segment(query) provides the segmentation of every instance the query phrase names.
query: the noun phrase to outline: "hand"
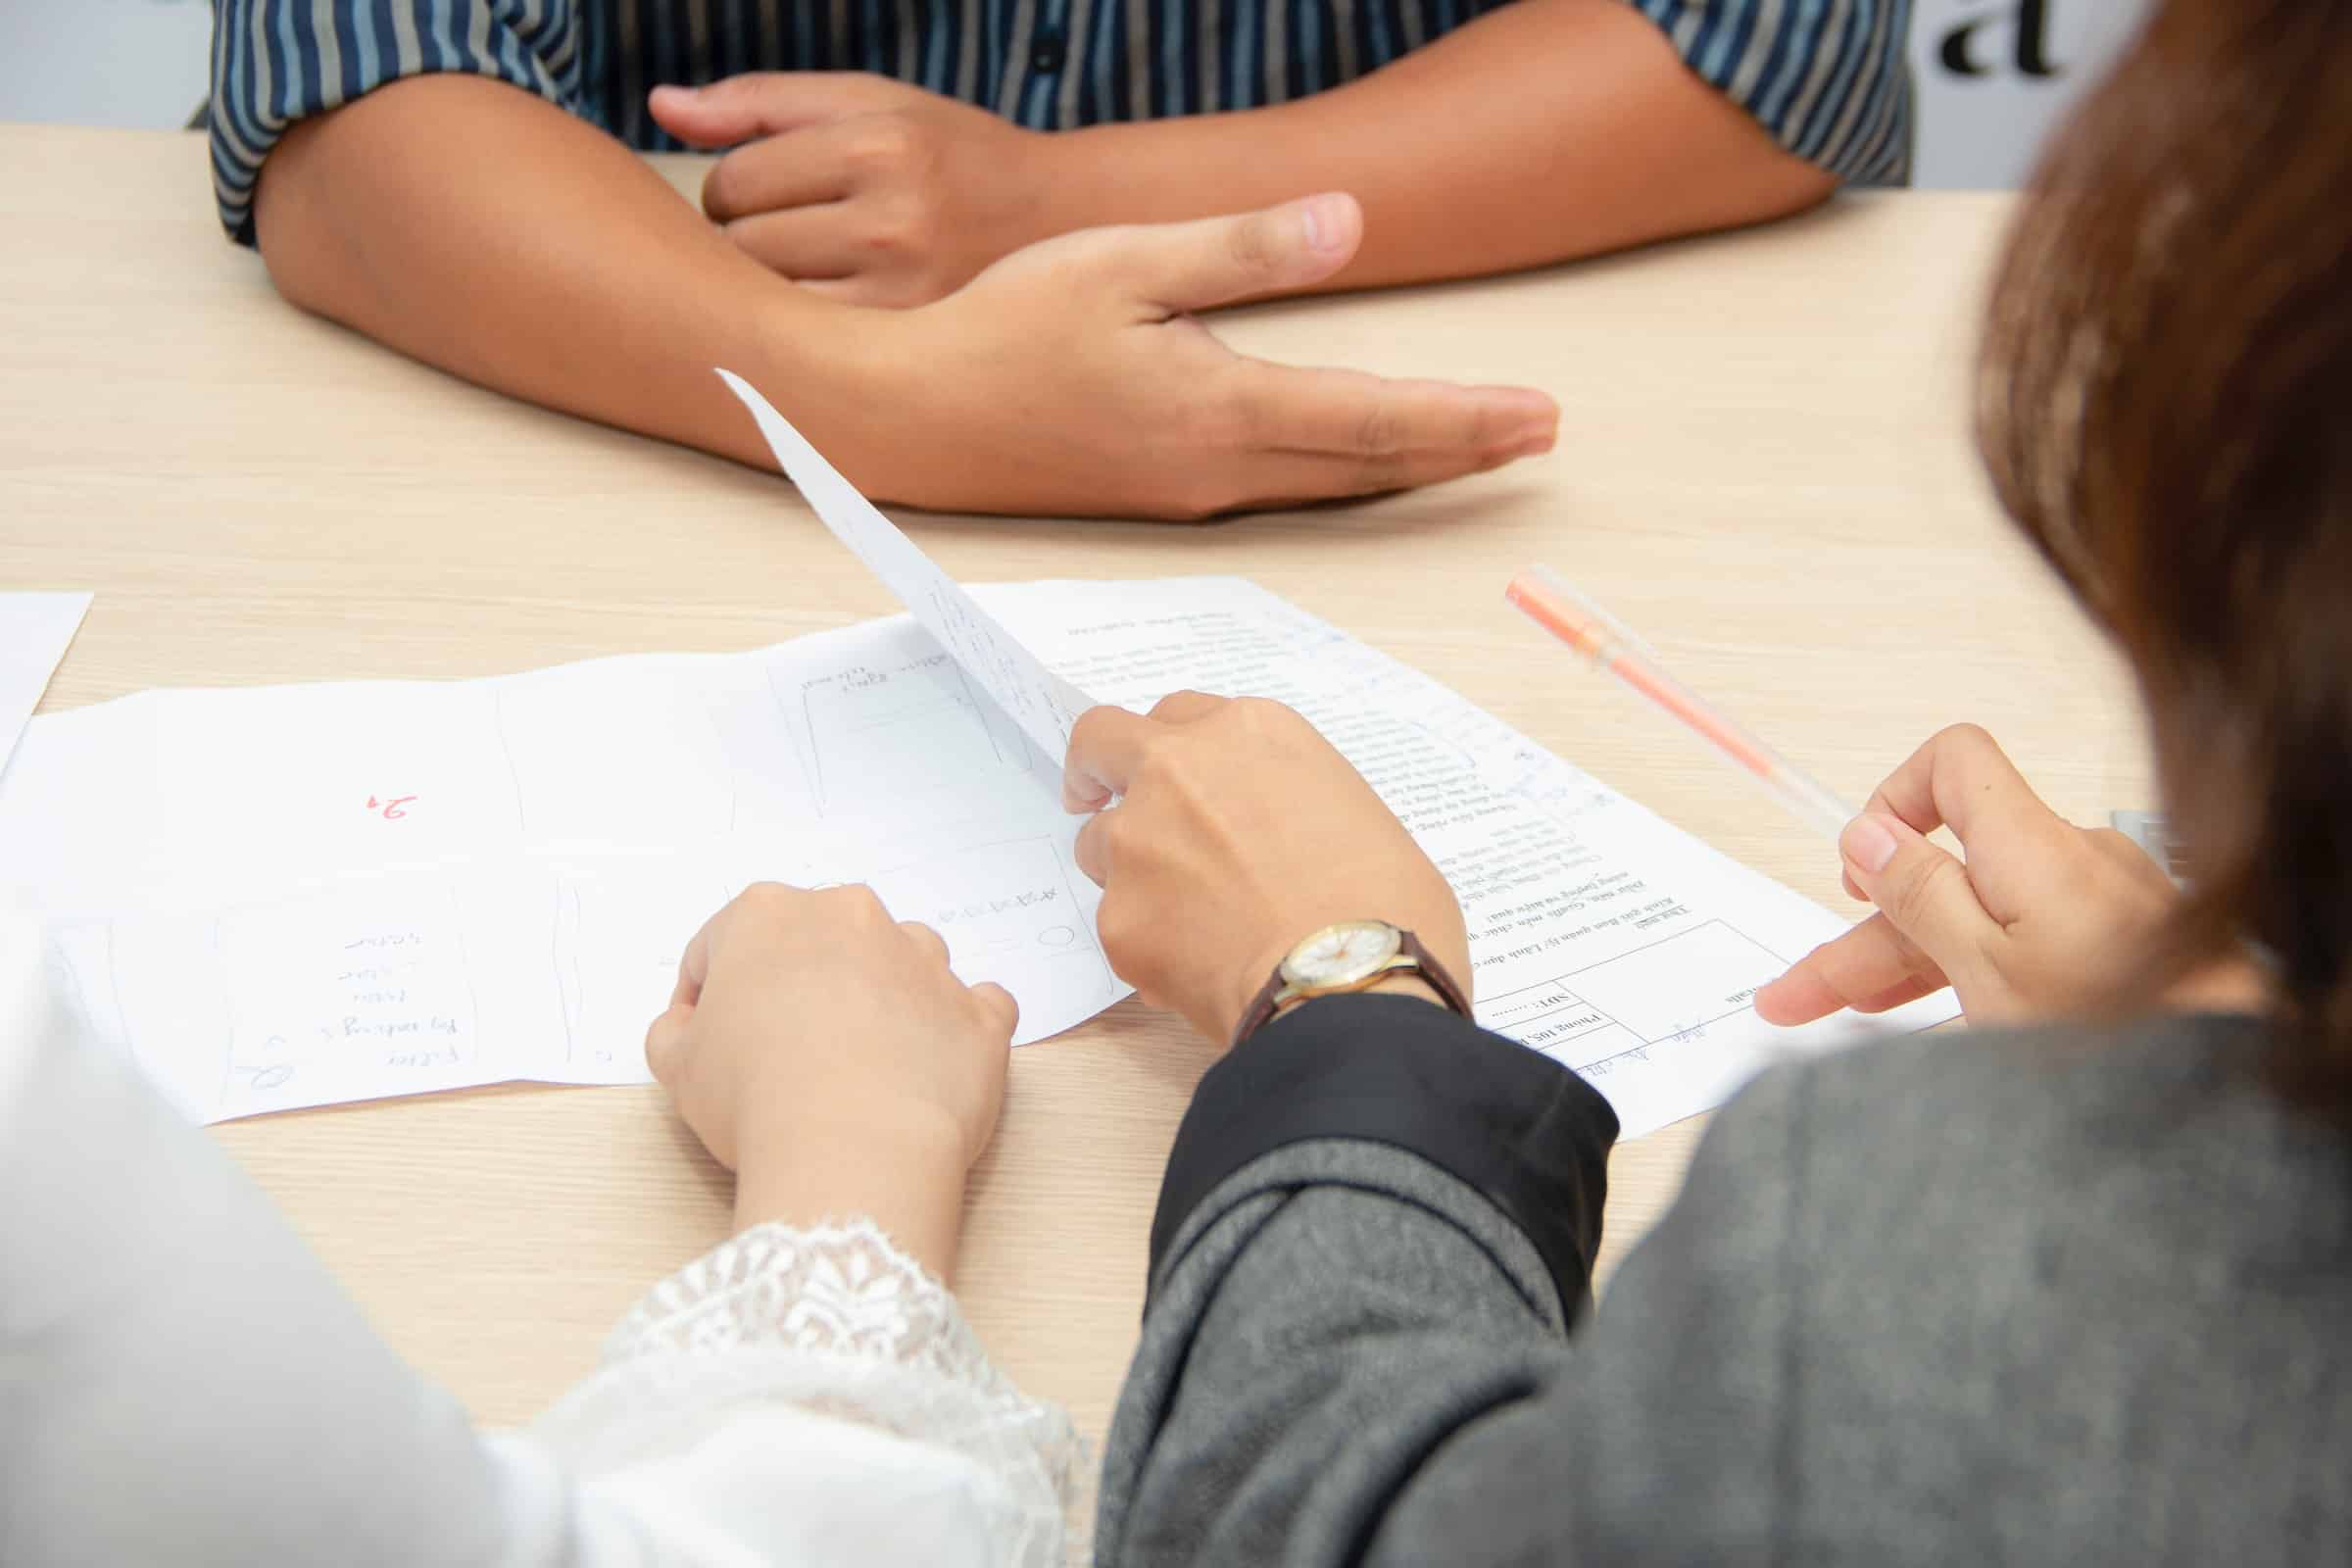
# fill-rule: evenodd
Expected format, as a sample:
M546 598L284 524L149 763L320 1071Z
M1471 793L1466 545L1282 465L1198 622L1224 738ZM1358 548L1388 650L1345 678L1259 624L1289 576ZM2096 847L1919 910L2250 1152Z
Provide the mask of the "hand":
M1105 889L1097 923L1112 967L1152 1004L1174 1008L1214 1043L1228 1042L1250 1002L1290 948L1325 924L1375 917L1412 931L1461 986L1471 983L1465 924L1451 888L1373 790L1302 716L1277 703L1179 692L1158 702L1147 718L1110 706L1090 710L1074 728L1064 777L1064 807L1097 812L1077 837L1080 869Z
M647 1062L711 1155L739 1173L738 1225L778 1217L806 1224L830 1216L868 1215L944 1280L953 1259L965 1175L989 1142L999 1116L1016 1009L1009 995L990 983L967 988L949 970L946 945L929 927L895 921L869 888L855 886L810 892L763 883L751 888L711 917L686 948L671 1004L648 1030Z
M1409 488L1495 466L1551 446L1558 413L1548 396L1530 390L1391 380L1349 371L1286 368L1236 356L1187 313L1311 280L1344 266L1361 237L1361 212L1348 196L1321 196L1236 218L1082 231L1033 246L993 267L953 296L917 310L862 318L845 343L879 368L874 399L892 412L841 422L837 463L851 479L903 502L948 510L1200 518L1233 511Z
M952 293L995 261L1056 231L1043 212L1054 186L1054 138L967 104L868 73L742 74L698 89L668 86L654 89L649 103L656 122L692 147L733 147L705 177L703 208L742 249L784 276L854 303L894 307L920 305Z
M2055 1014L2105 993L2126 977L2132 956L2173 906L2178 893L2162 870L2131 840L2111 830L2079 829L2049 810L1984 730L1962 724L1936 734L1885 782L1839 839L1848 892L1878 905L1880 912L1804 957L1754 998L1758 1014L1776 1024L1801 1024L1847 1006L1863 1012L1879 1012L1951 986L1972 1022L2013 1021ZM1947 824L1967 854L1963 862L1922 836Z

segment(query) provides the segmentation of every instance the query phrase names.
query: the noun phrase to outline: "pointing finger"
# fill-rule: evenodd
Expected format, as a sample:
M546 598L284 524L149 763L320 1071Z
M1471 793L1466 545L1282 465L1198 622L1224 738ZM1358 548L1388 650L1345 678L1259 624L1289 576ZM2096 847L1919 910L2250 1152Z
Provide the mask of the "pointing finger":
M1245 422L1260 449L1347 460L1528 455L1549 448L1556 436L1558 408L1545 393L1528 388L1460 385L1433 380L1396 380L1352 370L1297 368L1257 363L1244 392Z
M1781 1027L1803 1024L1851 1006L1861 1010L1881 1010L1873 1004L1915 984L1923 996L1948 983L1938 965L1881 914L1874 915L1799 959L1786 973L1759 990L1753 1000L1758 1016Z

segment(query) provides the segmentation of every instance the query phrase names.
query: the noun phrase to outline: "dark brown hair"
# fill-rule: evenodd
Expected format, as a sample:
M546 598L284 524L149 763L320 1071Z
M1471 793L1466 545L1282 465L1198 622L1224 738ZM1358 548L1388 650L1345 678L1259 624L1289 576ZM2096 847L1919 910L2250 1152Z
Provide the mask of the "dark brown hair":
M2297 1100L2352 1114L2352 4L2329 0L2166 0L2124 59L2058 136L2025 203L1995 285L1980 370L1979 442L2002 502L2134 665L2148 709L2166 808L2185 843L2193 887L2150 963L2171 969L2253 942L2272 956L2280 1004L2279 1082Z

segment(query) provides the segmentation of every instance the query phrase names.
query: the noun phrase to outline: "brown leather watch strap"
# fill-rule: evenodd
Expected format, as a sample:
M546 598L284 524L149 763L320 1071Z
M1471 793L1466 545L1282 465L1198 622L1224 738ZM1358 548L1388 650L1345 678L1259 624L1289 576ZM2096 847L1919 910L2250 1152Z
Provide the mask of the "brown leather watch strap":
M1399 928L1400 953L1414 961L1414 970L1389 969L1364 982L1363 990L1392 977L1417 973L1436 993L1447 1007L1466 1019L1474 1017L1471 1006L1456 982L1411 931ZM1237 1046L1265 1024L1276 1011L1277 999L1286 986L1280 962L1247 1007L1230 1043Z
M1235 1031L1229 1046L1238 1046L1271 1018L1276 1006L1276 999L1286 984L1279 961L1264 984L1251 1000Z
M1468 1000L1453 977L1427 950L1414 933L1408 930L1400 930L1401 952L1415 960L1420 978L1424 979L1450 1009L1465 1019L1473 1019L1473 1009Z

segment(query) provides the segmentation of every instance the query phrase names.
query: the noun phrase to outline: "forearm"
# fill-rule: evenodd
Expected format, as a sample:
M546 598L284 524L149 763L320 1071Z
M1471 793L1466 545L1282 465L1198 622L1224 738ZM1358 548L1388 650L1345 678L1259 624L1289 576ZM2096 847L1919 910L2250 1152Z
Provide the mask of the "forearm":
M1417 1001L1345 996L1306 1004L1256 1033L1205 1078L1176 1141L1152 1232L1151 1291L1141 1346L1120 1401L1107 1448L1097 1547L1102 1562L1348 1561L1435 1447L1524 1396L1562 1351L1566 1329L1587 1298L1615 1119L1593 1091L1560 1066Z
M290 129L264 165L257 216L258 242L279 290L291 300L424 362L530 402L762 466L772 466L754 426L710 370L725 365L767 389L822 447L861 380L851 310L798 290L745 257L634 155L607 135L541 99L483 76L438 74L407 78Z
M809 1229L826 1220L868 1218L904 1251L942 1283L951 1283L960 1234L966 1171L953 1129L880 1129L820 1121L783 1132L742 1152L734 1221L739 1232L772 1220Z
M1341 89L1265 109L1065 132L1048 219L1057 230L1103 222L1167 220L1237 211L1325 189L1352 192L1366 209L1366 237L1356 259L1325 287L1362 287L1513 270L1786 215L1824 199L1836 186L1832 174L1781 149L1750 116L1691 74L1659 29L1621 0L1518 0Z

